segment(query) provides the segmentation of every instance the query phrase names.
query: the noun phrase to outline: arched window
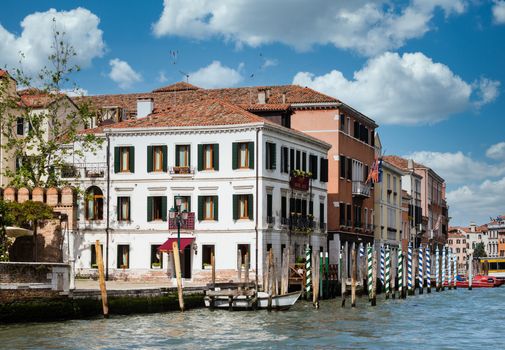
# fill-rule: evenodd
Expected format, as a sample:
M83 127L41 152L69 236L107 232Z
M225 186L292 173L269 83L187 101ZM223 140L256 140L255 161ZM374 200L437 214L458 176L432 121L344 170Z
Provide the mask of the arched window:
M87 189L85 197L85 212L86 220L103 220L103 194L100 188L92 186Z

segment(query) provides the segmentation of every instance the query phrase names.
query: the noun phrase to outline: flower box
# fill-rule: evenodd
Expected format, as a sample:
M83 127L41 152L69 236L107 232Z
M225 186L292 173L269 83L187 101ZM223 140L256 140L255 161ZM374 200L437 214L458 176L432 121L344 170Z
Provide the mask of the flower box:
M290 178L290 188L301 191L308 191L309 189L309 183L310 179L309 177L301 176L294 176Z

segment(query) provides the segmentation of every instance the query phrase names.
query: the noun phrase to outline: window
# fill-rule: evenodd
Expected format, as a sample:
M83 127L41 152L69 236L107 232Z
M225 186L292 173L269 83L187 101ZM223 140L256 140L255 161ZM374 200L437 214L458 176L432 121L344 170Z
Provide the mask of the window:
M198 215L199 220L213 220L218 221L218 196L198 196L199 204L199 211Z
M351 212L352 214L351 206L352 205L348 204L346 206L347 215L346 216L347 220L346 222L346 226L351 226Z
M153 269L161 269L163 266L163 262L162 255L163 253L158 250L160 246L161 245L151 245L151 251L150 268Z
M266 142L266 169L271 170L275 170L276 168L276 144L274 143Z
M272 203L273 201L273 195L271 194L267 194L267 217L272 217L273 215Z
M291 171L295 169L295 151L294 149L290 149L290 156L289 171Z
M117 268L120 269L120 268L125 269L129 268L129 245L118 245L117 248Z
M252 193L247 195L233 195L233 207L234 211L233 216L234 220L245 219L253 220L253 197Z
M296 151L296 162L295 169L300 170L301 168L301 151L297 150Z
M176 145L176 161L175 163L176 167L189 167L190 165L190 145Z
M339 158L340 168L340 177L342 178L346 178L346 162L347 158L346 157L341 155Z
M309 170L312 174L312 179L317 179L318 177L318 157L315 155L310 155L309 158Z
M281 199L281 218L287 218L287 198L284 196L282 196Z
M302 170L305 171L307 170L307 156L306 152L302 152Z
M130 219L130 197L118 197L117 200L117 220L120 221L129 221Z
M281 147L281 172L284 173L289 173L289 154L288 156L289 151L287 147Z
M147 222L156 221L167 221L167 197L163 196L154 196L152 197L148 197L147 210Z
M86 192L85 197L86 206L85 204L85 216L86 220L103 220L103 205L104 197L101 189L95 186L91 186Z
M181 200L180 211L182 212L184 211L191 212L191 196L179 196L179 197ZM175 208L176 204L176 198L174 195L174 203L173 205Z
M460 248L456 248L456 253L460 253Z
M319 216L319 221L321 225L325 223L325 207L324 202L322 202L320 203Z
M320 181L323 182L328 182L328 159L321 158L320 161Z
M23 136L24 134L24 118L19 117L18 119L17 117L17 135L19 136Z
M460 239L457 239L456 242L456 244L460 244L461 243Z
M91 262L90 267L95 269L98 268L96 250L96 244L92 244L90 247L91 253ZM104 245L100 244L101 251L103 257L103 246Z
M147 146L147 172L167 172L167 146L163 145L157 146Z
M128 146L122 146L120 147L115 147L114 162L114 167L115 173L128 173L126 172L133 173L134 171L134 147Z
M346 208L344 203L340 203L339 208L340 215L339 219L340 225L345 225L345 214Z
M211 262L211 258L215 253L215 246L213 245L202 245L202 269L210 268L212 263Z
M244 264L246 259L245 258L246 253L249 257L249 261L251 260L250 257L250 245L248 244L238 244L237 247L237 256L239 251L240 251L242 264ZM238 269L238 266L237 267Z
M347 169L347 178L348 180L352 180L353 172L352 165L353 167L353 160L350 158L346 158L347 162L346 171Z
M219 170L219 144L203 144L198 146L198 171L207 170Z
M233 143L232 147L232 163L233 161L232 168L235 169L254 169L254 142L240 142L238 143Z
M345 116L342 112L340 115L340 130L343 131L345 130Z

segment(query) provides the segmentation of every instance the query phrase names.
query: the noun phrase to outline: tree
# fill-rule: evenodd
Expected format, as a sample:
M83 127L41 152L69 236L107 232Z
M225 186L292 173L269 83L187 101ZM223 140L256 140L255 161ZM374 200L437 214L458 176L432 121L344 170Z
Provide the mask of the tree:
M475 258L486 257L487 255L485 251L485 248L484 243L481 242L476 244L474 249L473 256Z
M41 187L60 186L67 183L58 175L66 165L66 160L74 156L81 156L88 151L94 151L103 141L92 134L80 135L79 131L89 126L92 119L90 106L83 99L77 104L62 92L70 86L77 88L70 79L80 68L72 64L72 59L76 54L74 50L65 40L65 33L53 29L53 53L48 57L49 65L44 67L35 77L25 74L21 68L13 69L14 77L19 85L25 87L36 85L37 89L26 89L17 93L10 91L5 78L0 86L0 125L2 141L0 147L4 148L6 161L15 159L17 167L2 169L4 175L11 179L10 185L17 187ZM79 147L62 147L62 143L71 144L79 141Z

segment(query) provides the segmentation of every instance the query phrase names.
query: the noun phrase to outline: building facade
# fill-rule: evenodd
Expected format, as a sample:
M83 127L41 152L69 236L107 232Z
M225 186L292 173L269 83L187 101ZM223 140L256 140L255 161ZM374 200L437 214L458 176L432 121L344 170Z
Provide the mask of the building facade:
M450 230L448 237L448 246L451 250L453 254L457 257L457 263L458 273L466 274L467 270L467 262L469 259L469 255L471 251L467 246L467 242L466 235L461 233L456 230Z

